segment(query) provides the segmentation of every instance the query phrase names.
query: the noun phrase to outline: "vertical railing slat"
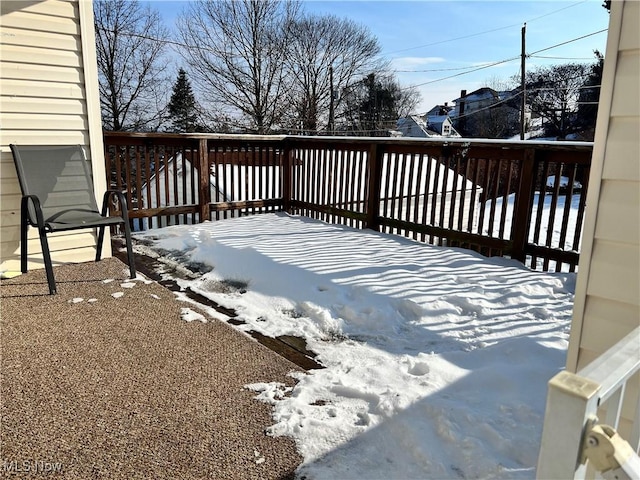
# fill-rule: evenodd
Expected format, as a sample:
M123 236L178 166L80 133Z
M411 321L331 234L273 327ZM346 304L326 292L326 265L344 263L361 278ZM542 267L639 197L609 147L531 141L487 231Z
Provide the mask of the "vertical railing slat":
M520 172L520 179L515 198L515 203L513 212L511 238L511 257L514 259L524 263L526 259L526 248L528 241L529 228L531 217L531 211L536 178L536 164L535 151L532 147L524 151L523 161Z

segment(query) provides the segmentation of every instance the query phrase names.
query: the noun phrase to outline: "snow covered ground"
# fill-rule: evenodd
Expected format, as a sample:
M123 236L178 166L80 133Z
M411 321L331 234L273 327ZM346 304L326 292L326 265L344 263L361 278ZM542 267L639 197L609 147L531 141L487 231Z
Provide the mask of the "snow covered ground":
M258 399L273 404L273 424L268 434L292 436L305 460L298 473L301 479L377 478L386 479L495 478L534 478L543 419L547 381L564 367L576 274L534 272L512 260L484 257L467 250L430 246L407 239L278 213L166 228L135 234L145 245L140 250L198 269L202 276L177 282L237 311L246 324L236 327L272 336L293 335L304 338L325 368L295 375L298 381L293 390L279 384L248 384Z

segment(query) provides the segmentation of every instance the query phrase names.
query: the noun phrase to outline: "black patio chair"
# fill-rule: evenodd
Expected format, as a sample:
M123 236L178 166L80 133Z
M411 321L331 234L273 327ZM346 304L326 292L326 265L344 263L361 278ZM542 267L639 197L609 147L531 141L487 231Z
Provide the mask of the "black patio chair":
M100 260L105 228L123 223L131 278L135 278L136 273L133 255L127 206L123 193L113 190L108 190L103 197L102 211L98 210L92 180L84 150L80 145L48 146L20 146L12 144L11 148L22 193L21 208L21 272L27 273L27 233L29 225L38 228L50 294L56 294L56 287L47 236L48 233L91 228L98 228L96 262ZM122 216L108 216L108 205L114 195L118 199Z

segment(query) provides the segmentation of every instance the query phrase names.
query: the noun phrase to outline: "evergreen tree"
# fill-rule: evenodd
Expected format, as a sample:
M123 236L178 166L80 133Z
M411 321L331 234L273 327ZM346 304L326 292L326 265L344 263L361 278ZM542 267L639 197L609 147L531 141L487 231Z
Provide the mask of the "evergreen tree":
M177 79L173 87L173 91L171 97L168 107L169 114L171 118L171 126L173 131L183 133L191 133L202 129L198 122L198 110L196 101L191 86L190 82L184 69L180 68Z

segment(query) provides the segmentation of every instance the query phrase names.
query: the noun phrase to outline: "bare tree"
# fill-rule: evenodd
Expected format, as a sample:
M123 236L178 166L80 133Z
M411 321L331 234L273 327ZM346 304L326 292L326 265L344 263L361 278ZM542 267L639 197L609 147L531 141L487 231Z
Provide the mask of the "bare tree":
M100 99L104 128L114 130L157 130L162 122L162 112L167 103L165 98L167 79L164 75L165 62L163 56L166 40L169 34L167 29L163 24L159 13L148 6L143 8L137 0L95 0L94 5L94 12L96 31L96 43L98 62Z
M292 88L288 89L290 102L294 111L293 121L306 132L315 133L321 129L320 121L323 120L330 129L334 110L338 107L339 99L336 94L353 81L355 77L377 69L374 58L380 53L380 47L376 37L372 35L367 28L348 19L341 19L332 15L307 15L296 20L293 24L287 51L287 63Z
M241 113L244 117L248 130L261 134L269 132L278 122L282 114L282 106L285 51L285 38L299 7L298 3L278 0L200 0L190 4L178 21L179 29L183 42L189 46L184 49L184 54L191 67L193 77L203 90L211 93L214 100Z
M586 64L568 63L570 64L554 65L547 67L542 67L527 73L526 78L528 102L530 103L533 114L542 117L545 123L546 135L556 135L564 139L573 129L573 117L577 109L579 94L589 75L589 68Z
M343 97L344 101L340 112L341 130L351 134L374 136L388 136L396 127L398 119L411 113L420 101L420 92L414 87L402 88L395 77L391 73L377 74L371 73L363 79L350 85L343 90Z

